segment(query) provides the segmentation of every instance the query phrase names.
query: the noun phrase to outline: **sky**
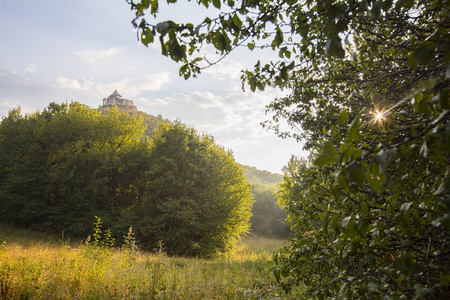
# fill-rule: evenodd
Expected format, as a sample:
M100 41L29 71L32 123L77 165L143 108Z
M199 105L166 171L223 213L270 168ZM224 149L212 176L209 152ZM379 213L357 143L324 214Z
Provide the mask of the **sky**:
M102 104L102 99L107 97L117 89L124 98L132 100L139 110L171 120L178 120L202 133L212 135L217 144L232 150L236 162L279 174L292 155L305 156L301 145L294 140L278 138L273 131L268 131L259 124L271 117L265 113L265 107L275 98L283 95L282 91L272 89L260 92L241 91L240 70L253 67L258 59L267 59L266 54L240 50L231 54L219 63L203 71L198 77L185 80L178 76L179 64L162 55L157 45L146 47L138 42L136 32L131 23L134 15L125 0L73 0L69 1L53 0L38 1L32 0L0 1L0 118L7 116L8 111L19 106L24 114L42 110L51 102L77 101L95 108ZM169 19L179 22L189 21L195 23L202 20L207 12L201 9L195 3L184 3L162 7L157 22Z

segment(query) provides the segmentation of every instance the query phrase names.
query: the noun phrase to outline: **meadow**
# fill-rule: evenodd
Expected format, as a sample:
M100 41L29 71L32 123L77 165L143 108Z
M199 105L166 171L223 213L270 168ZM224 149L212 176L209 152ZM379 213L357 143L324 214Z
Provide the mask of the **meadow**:
M142 252L135 246L132 235L128 235L126 242L121 248L108 248L97 241L81 242L68 241L63 235L59 238L26 230L19 230L0 225L0 299L296 299L295 294L288 296L275 285L269 271L269 261L273 252L282 247L285 241L254 236L246 237L233 255L212 259L169 257L164 253L163 246L152 253Z

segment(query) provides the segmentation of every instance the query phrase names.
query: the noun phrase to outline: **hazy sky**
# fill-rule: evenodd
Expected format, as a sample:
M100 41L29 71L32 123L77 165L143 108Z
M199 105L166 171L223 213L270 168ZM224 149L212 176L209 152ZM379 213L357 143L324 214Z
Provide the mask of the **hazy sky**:
M157 46L145 47L138 42L131 22L133 14L125 0L46 0L42 1L28 0L1 1L0 8L0 117L7 115L9 110L20 105L24 113L43 109L51 102L77 101L97 108L116 88L124 98L133 100L138 109L154 115L160 114L170 120L178 120L200 131L214 136L217 143L233 151L236 161L243 164L278 173L292 155L302 155L301 145L293 140L280 139L271 131L267 132L259 123L269 118L265 113L265 107L273 98L282 95L280 91L272 90L255 93L241 91L240 70L246 67L252 67L259 54L243 51L232 54L219 64L205 71L197 78L186 81L178 76L178 64L161 55ZM161 19L187 20L186 16L199 20L204 18L194 2L162 9Z

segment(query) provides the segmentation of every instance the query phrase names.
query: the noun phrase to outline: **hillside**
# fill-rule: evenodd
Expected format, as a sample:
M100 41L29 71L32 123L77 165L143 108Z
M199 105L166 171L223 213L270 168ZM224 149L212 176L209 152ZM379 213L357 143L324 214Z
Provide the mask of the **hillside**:
M260 170L255 167L245 166L247 165L241 165L244 172L244 175L251 184L256 184L273 185L277 183L282 181L283 179L282 175L269 172L270 171Z
M123 111L128 113L131 115L136 115L143 118L145 124L146 124L147 128L144 134L144 136L151 137L153 133L154 130L162 123L169 123L171 122L167 119L163 119L161 115L155 116L139 110L134 107L120 106L116 107L120 110L118 111ZM97 110L101 112L102 112L102 114L114 108L110 107L100 106Z
M277 204L278 202L277 194L278 188L277 183L281 182L283 178L281 175L258 169L255 167L241 165L248 182L251 184L251 190L254 197L254 202L252 210L253 215L250 221L251 225L251 231L254 235L279 238L287 238L290 233L290 227L287 221L287 213Z

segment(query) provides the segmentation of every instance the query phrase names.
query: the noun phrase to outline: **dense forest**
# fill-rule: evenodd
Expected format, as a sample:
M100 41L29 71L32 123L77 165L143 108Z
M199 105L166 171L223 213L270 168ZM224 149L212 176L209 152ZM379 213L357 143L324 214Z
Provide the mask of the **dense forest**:
M69 236L84 238L91 234L95 217L100 218L104 228L113 239L118 239L132 227L140 247L151 250L161 241L169 254L196 255L207 256L231 250L242 235L249 232L253 204L252 231L259 235L285 238L290 230L284 212L277 204L275 181L281 181L281 176L237 164L230 152L215 144L213 137L198 134L195 130L178 122L174 123L135 110L129 111L117 108L100 109L96 110L76 102L59 104L52 103L41 112L24 115L16 108L0 123L0 220L11 225L58 233L64 232ZM251 189L245 177L242 168L252 183Z
M290 226L287 220L287 214L278 203L278 190L283 178L281 175L258 169L254 167L246 166L242 166L244 174L251 186L251 190L254 197L254 201L252 209L251 228L251 233L263 236L270 237L287 238L290 233Z
M132 24L138 31L138 37L144 45L159 43L162 54L181 64L178 74L186 79L198 76L206 68L215 66L237 49L253 51L254 68L242 70L242 88L253 91L274 88L286 91L285 96L274 99L265 107L272 117L262 124L283 138L291 137L301 141L310 155L307 159L293 157L287 164L279 194L281 203L288 213L292 231L289 245L275 255L272 270L279 285L288 293L295 287L305 285L302 297L306 299L450 299L450 293L450 59L450 7L447 0L312 0L298 1L284 0L232 1L204 0L195 2L207 10L207 17L198 23L188 16L182 23L173 15L163 13L171 19L161 20L157 0L126 0L135 14Z

